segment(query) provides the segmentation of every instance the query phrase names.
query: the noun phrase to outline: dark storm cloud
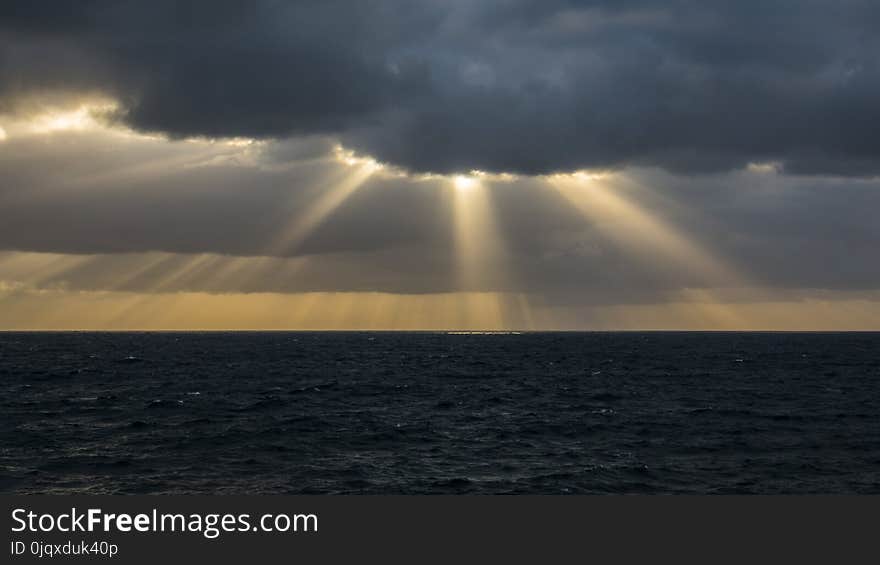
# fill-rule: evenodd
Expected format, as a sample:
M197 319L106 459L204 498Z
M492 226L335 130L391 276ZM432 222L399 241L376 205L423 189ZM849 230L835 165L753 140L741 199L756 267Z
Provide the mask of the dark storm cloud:
M135 127L178 135L235 136L272 136L337 129L386 103L393 90L401 88L383 65L382 21L391 16L381 5L371 10L366 3L317 2L281 3L259 2L123 2L100 0L61 7L49 2L5 3L1 17L4 34L3 90L8 97L34 89L69 88L104 89L127 105L125 119ZM395 12L396 24L406 24L405 8Z
M863 176L880 174L880 104L880 4L871 0L626 1L498 0L493 1L343 2L321 0L306 2L4 2L0 11L0 103L10 107L38 91L103 91L124 103L121 119L136 128L181 136L246 136L272 138L320 133L333 135L350 147L414 170L444 172L474 169L535 173L593 167L648 165L679 171L715 171L736 168L752 161L780 161L792 172Z

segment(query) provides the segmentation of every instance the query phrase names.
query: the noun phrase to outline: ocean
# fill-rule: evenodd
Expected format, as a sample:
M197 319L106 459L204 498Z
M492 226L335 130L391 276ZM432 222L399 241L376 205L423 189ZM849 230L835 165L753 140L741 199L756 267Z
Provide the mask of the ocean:
M109 333L94 332L38 333L0 332L0 490L4 493L236 493L394 494L743 493L880 493L880 333L729 333L669 332L626 333L260 332Z

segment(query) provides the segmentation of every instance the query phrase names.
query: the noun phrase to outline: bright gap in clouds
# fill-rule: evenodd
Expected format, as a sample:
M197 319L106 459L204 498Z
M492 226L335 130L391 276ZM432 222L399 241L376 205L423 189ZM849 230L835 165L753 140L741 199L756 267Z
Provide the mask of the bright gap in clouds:
M456 189L460 190L467 190L471 189L475 186L477 181L473 178L468 176L458 175L453 178L453 182Z
M80 131L98 129L112 129L108 124L109 117L120 108L117 102L105 100L97 100L80 103L76 105L38 105L38 109L26 113L22 116L7 116L4 120L11 123L10 134L50 134L55 132Z

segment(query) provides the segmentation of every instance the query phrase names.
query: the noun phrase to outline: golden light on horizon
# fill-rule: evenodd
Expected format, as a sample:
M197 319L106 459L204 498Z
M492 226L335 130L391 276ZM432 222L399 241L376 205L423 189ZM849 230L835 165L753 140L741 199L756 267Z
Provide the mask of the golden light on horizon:
M173 292L145 293L109 291L69 291L61 288L33 290L0 281L0 307L5 315L0 320L0 330L418 330L441 331L507 331L569 329L622 330L877 330L876 321L880 316L880 299L855 298L751 302L738 304L735 317L717 316L712 313L715 303L705 304L686 298L661 303L604 305L574 308L531 303L530 297L520 293L484 292L463 292L428 294L401 294L374 292L239 293Z
M521 298L515 294L483 292L420 294L398 294L378 292L232 293L178 292L143 293L103 291L70 292L59 289L34 291L0 285L0 305L7 315L0 322L0 329L36 329L165 330L183 329L248 330L441 330L502 331L512 329L530 329L533 319L527 318L518 305Z
M108 330L161 329L260 329L453 330L486 331L558 329L654 329L749 330L876 329L876 320L880 318L880 295L837 294L793 296L754 289L722 294L711 289L683 289L653 303L577 305L553 304L539 294L513 291L457 291L422 294L405 294L376 291L252 291L248 288L266 289L265 281L294 276L300 268L308 268L304 258L232 257L209 254L181 255L151 252L122 257L111 255L84 255L8 252L0 254L0 329L104 329ZM91 274L95 289L80 288L83 274Z

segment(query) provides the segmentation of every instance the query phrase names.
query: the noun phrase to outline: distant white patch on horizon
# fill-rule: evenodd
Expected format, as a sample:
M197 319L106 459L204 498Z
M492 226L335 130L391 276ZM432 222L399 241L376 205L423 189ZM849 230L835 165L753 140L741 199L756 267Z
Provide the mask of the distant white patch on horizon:
M774 174L779 174L784 171L782 163L775 161L769 162L753 162L748 164L746 168L748 172L767 175Z

